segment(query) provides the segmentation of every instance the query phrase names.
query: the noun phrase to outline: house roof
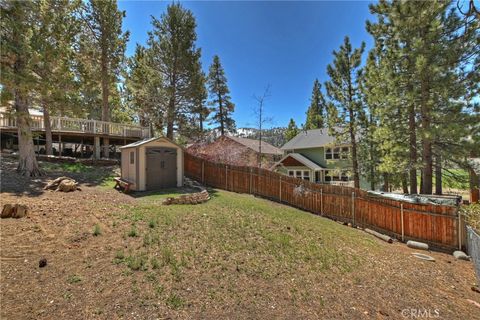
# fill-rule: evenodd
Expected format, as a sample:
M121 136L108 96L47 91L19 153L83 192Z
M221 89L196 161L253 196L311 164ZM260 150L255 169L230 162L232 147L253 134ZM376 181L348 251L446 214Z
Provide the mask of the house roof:
M282 162L289 157L291 157L299 162L303 164L307 167L315 171L321 170L325 168L304 156L298 153L289 153L284 156L281 160L275 163L272 167L273 170L277 166L281 165Z
M327 127L321 129L303 130L296 136L280 148L283 150L290 150L308 148L312 148L319 147L331 144L335 144L336 140L334 136L329 135Z
M164 140L166 141L182 148L181 146L176 143L165 137L152 137L154 138L150 138L134 142L130 144L123 146L120 147L120 149L135 148L148 143L158 140Z
M228 136L226 137L230 139L245 146L246 147L258 153L259 151L259 140L244 138L237 137L233 136ZM280 149L264 141L263 140L261 145L262 147L262 154L264 154L283 155L283 151Z

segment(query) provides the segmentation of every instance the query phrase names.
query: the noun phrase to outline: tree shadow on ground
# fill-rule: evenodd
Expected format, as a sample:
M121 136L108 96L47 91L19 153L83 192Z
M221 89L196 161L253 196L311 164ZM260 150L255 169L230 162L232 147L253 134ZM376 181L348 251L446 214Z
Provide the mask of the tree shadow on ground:
M40 168L45 174L40 177L28 177L20 175L16 170L18 162L18 157L10 155L3 155L0 164L1 171L0 176L1 180L0 189L0 193L7 193L34 197L43 194L46 190L43 189L48 181L62 176L66 176L75 180L82 186L97 186L102 185L107 187L111 186L113 189L113 178L119 171L118 166L92 166L79 163L56 163L39 161Z

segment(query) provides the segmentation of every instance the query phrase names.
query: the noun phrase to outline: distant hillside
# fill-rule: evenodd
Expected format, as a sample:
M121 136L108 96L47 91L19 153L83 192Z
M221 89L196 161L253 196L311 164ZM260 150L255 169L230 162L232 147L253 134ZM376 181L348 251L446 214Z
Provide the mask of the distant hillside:
M266 129L262 130L262 140L267 142L277 147L283 146L286 142L284 135L286 128L282 127L274 127L276 128ZM234 135L239 137L255 139L259 139L259 130L255 128L238 128Z

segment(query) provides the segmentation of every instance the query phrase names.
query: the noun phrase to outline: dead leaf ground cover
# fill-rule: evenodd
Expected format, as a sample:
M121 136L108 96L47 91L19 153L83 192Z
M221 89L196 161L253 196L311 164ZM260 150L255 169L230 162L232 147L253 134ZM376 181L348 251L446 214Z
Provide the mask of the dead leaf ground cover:
M254 197L216 190L212 190L212 199L205 204L161 206L155 200L171 193L128 196L111 189L110 178L115 167L89 168L88 174L48 168L48 179L67 174L81 183L82 192L62 193L40 190L46 178L33 182L16 175L12 162L2 160L2 186L1 203L26 203L31 209L30 215L23 219L4 219L0 221L1 319L215 319L219 318L238 319L404 319L401 312L405 309L438 310L441 319L480 319L480 309L466 299L480 302L480 295L469 288L476 282L471 262L457 261L447 254L430 252L437 262L425 262L411 257L412 250L401 244L387 244L363 232L299 210ZM47 266L39 269L38 262L43 256L48 260Z

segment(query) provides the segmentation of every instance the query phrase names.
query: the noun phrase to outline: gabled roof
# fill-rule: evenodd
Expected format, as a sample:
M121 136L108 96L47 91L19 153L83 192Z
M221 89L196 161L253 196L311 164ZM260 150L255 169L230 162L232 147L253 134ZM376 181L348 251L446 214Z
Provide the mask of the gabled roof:
M256 152L259 153L259 140L250 139L246 138L242 138L233 136L225 136L228 138L236 142L241 144L250 149L251 149ZM262 154L264 154L283 155L283 151L280 149L264 141L263 140L261 144Z
M280 148L283 150L290 150L308 148L312 148L335 144L337 139L333 136L329 135L327 128L321 128L323 129L303 130L296 136Z
M325 168L304 156L298 153L290 153L285 155L282 159L274 164L271 169L273 169L278 166L281 165L282 162L289 157L290 157L296 160L312 170L317 171Z
M165 137L152 137L154 138L150 138L134 142L130 144L123 146L120 147L120 149L133 148L135 148L148 143L158 140L164 140L175 145L181 147L179 148L183 148L183 147L174 142L169 139Z

